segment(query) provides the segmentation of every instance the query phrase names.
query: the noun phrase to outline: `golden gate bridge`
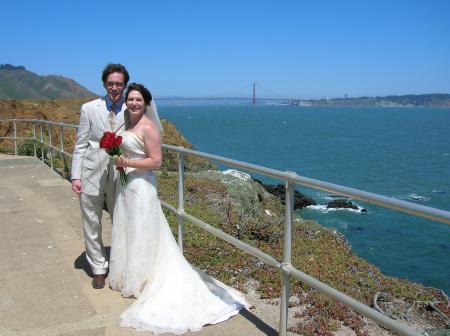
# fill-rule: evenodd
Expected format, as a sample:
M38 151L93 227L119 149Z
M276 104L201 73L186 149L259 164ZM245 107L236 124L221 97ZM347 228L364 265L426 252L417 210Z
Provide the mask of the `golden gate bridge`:
M256 83L252 83L252 97L232 96L218 96L220 95L212 96L190 97L177 96L165 97L158 97L157 100L213 100L234 100L247 101L251 101L254 107L258 101L276 101L284 105L294 106L298 106L301 100L302 99L296 98L291 98L280 95L269 90ZM268 92L273 96L267 96L257 97L256 92L257 87L264 90L264 91Z

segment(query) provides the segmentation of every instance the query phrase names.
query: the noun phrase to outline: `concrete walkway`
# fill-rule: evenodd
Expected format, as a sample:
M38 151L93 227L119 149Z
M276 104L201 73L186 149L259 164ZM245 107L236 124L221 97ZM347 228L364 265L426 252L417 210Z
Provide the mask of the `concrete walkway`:
M91 280L84 253L78 198L72 193L69 183L37 159L30 157L18 157L0 154L0 323L0 334L5 336L46 335L81 335L85 336L108 335L152 335L148 333L140 332L118 326L119 316L132 301L107 288L95 291L91 286ZM225 322L218 325L204 327L202 331L191 335L277 335L276 331L249 311L245 311ZM104 241L106 246L110 245L111 224L108 216L105 212L104 221Z

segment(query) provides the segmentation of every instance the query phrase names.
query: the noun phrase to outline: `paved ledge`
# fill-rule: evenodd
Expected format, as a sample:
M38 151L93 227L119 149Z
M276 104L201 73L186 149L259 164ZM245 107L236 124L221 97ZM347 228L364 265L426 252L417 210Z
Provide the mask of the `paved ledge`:
M70 336L81 335L85 336L112 335L151 335L118 326L119 316L133 300L120 297L122 296L106 287L101 290L92 290L90 274L85 257L78 199L71 191L70 184L35 157L18 157L0 154L0 261L0 335L9 336ZM225 322L217 325L204 327L202 331L187 335L277 335L276 331L249 311L245 311ZM105 213L103 227L104 242L106 246L110 245L111 226L109 216Z

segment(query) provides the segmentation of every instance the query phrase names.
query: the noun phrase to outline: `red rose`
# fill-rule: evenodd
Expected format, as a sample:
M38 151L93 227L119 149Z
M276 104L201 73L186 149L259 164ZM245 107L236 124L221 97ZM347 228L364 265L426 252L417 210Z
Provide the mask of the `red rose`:
M117 147L121 145L122 143L122 136L117 136L116 138L115 136L114 143L114 147Z
M121 148L122 140L122 136L117 136L114 132L106 131L101 138L99 144L100 148L104 149L111 156L120 156L122 153ZM117 167L116 169L119 171L122 184L124 186L127 182L127 177L125 171L123 167Z
M122 137L118 136L113 132L106 131L100 140L100 148L104 149L108 151L113 150L121 145L121 141ZM116 139L120 138L120 142Z

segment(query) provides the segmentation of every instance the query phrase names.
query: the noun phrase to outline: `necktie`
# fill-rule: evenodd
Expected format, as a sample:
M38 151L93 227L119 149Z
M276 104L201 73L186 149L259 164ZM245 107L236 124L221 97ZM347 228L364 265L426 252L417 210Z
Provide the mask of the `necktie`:
M110 125L112 130L115 131L116 125L115 114L114 109L112 104L111 109L109 113L109 119Z

